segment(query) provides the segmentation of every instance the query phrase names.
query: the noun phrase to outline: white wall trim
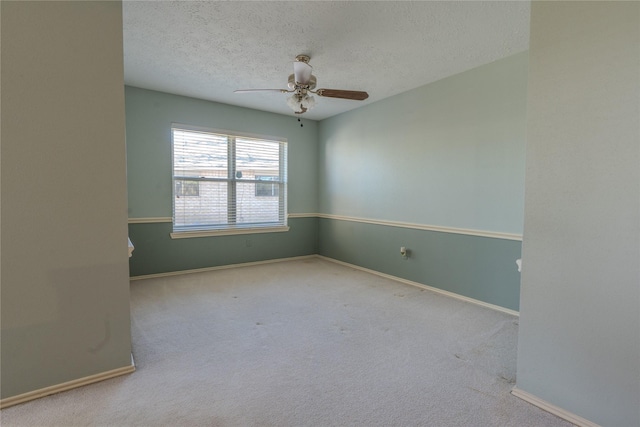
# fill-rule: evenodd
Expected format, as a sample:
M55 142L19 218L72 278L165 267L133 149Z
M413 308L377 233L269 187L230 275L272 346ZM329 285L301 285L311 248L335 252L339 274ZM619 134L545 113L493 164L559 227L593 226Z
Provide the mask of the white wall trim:
M522 234L470 229L431 225L384 220L356 217L318 213L300 213L296 214L289 214L289 218L298 218L315 217L336 220L362 223L413 229L428 231L467 235L518 241L522 241Z
M119 376L131 373L135 371L135 367L132 356L132 364L128 366L123 367L97 374L85 377L33 391L0 400L0 410L8 407L57 393L80 387L105 380Z
M167 277L180 275L213 271L242 267L284 262L289 261L309 259L317 256L315 255L305 255L307 256L302 256L267 260L243 263L225 265L195 269L185 270L136 276L130 277L130 281Z
M131 224L140 223L172 223L172 217L141 217L139 218L129 218L127 222ZM320 215L316 213L289 213L287 218L310 218L317 217Z
M541 399L534 395L515 387L510 392L515 396L523 400L548 412L568 421L577 426L582 427L600 427L599 425L592 422L552 404Z
M380 276L381 277L396 281L444 295L450 297L497 311L519 317L519 312L517 311L471 298L458 294L405 279L359 266L334 259L320 255L316 255L318 258L345 266Z
M152 223L171 223L173 222L172 217L147 217L143 218L129 218L128 221L129 224Z
M388 226L438 232L467 235L518 241L522 241L522 234L469 229L422 224L412 223L356 217L329 214L315 213L289 213L287 218L321 218L378 225ZM129 218L129 224L153 223L172 223L172 217L147 217L143 218ZM197 236L184 236L187 237L199 237Z
M172 223L173 221L172 217L142 217L138 218L129 218L128 221L129 224L158 223ZM289 213L287 218L309 218L318 217L318 214L314 213Z
M522 241L522 235L520 234L468 229L421 224L393 221L372 219L346 216L327 214L318 214L319 218L324 218L338 220L363 223L404 228L458 234L511 240Z
M316 213L289 213L288 216L288 218L312 218L317 217L320 215Z

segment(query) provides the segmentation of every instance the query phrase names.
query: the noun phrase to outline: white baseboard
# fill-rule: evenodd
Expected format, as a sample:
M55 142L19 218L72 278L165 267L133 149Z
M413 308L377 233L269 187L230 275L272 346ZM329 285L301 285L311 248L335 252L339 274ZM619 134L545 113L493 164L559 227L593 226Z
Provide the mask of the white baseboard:
M409 280L395 276L383 273L359 266L320 255L315 255L318 257L325 260L342 265L363 271L406 284L441 294L450 297L467 302L478 305L515 316L519 316L519 312L517 311L471 298L458 294Z
M127 366L74 380L33 391L10 397L0 400L0 410L12 406L61 392L91 384L134 372L135 367L132 355L132 364Z
M534 395L514 387L511 392L515 396L533 405L559 417L579 427L600 427L599 425L563 409L543 400Z
M218 266L201 268L197 269L184 270L169 272L145 275L135 276L130 277L130 281L158 278L188 274L222 270L226 269L251 266L267 264L290 261L308 259L316 257L316 255L308 255L304 256L281 258L261 261L242 263Z
M451 292L440 289L405 279L337 260L317 254L310 255L251 262L195 269L145 275L130 277L130 281L175 276L186 274L206 272L234 268L251 266L275 263L316 258L322 259L328 261L373 274L392 280L434 292L460 300L478 305L515 316L519 316L519 312L514 310L481 301Z

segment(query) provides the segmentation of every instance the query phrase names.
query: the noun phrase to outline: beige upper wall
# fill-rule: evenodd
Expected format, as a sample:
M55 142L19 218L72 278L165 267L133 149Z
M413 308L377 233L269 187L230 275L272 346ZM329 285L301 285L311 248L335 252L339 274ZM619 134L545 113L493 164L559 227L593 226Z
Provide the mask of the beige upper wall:
M121 2L2 2L1 6L2 67L1 158L1 244L2 398L129 365L131 348L128 288L127 220L122 27Z
M638 426L640 422L640 260L640 2L533 2L532 8L529 74L524 230L517 382L518 388L602 426Z

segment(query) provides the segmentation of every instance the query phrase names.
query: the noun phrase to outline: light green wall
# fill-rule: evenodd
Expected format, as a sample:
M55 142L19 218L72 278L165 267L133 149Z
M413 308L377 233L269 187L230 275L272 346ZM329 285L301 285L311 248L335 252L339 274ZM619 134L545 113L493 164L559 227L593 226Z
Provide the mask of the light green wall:
M321 122L319 128L319 207L322 214L401 222L424 225L518 234L522 233L528 52L524 52L507 58L337 116ZM519 276L515 262L520 256L520 241L349 222L335 219L321 219L319 237L320 254L515 310L519 307ZM412 254L408 261L401 260L399 246L408 246Z
M1 6L2 67L1 82L1 160L1 238L1 395L3 399L88 376L131 366L131 356L128 265L126 245L127 219L122 31L122 10L120 2L3 2Z
M516 311L519 307L519 274L514 261L520 257L521 242L508 240L377 225L321 218L319 226L319 254L338 260L434 287ZM402 245L407 247L411 253L407 259L402 259L399 249Z
M524 166L528 53L524 52L507 58L325 120L320 123L319 168L319 206L321 213L498 232L522 233L524 185Z
M288 213L311 213L317 211L317 122L303 119L300 123L297 117L280 115L132 87L126 87L126 111L129 218L170 218L172 214L171 122L284 138L288 140ZM208 237L171 240L171 223L129 225L130 237L135 247L134 255L130 260L130 274L134 276L209 267L278 258L314 254L317 250L317 220L312 218L291 218L289 222L290 232Z
M129 224L130 239L136 244L130 266L130 273L132 277L144 275L227 265L316 254L318 229L317 218L294 218L289 220L289 232L255 234L235 236L231 235L223 236L172 240L169 234L172 230L172 223Z
M527 145L526 207L524 228L522 290L518 353L517 387L541 399L603 426L640 426L640 57L640 2L532 2Z

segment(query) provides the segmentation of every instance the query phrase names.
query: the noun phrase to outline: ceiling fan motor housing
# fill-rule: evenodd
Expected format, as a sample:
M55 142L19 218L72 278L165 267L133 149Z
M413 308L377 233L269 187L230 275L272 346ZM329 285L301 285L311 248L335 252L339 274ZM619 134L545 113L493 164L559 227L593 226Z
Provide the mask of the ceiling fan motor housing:
M315 89L317 82L317 80L315 76L311 75L310 79L307 85L302 85L304 86L308 86L308 87L304 89L311 90ZM291 90L295 90L296 88L295 75L291 74L288 79L288 88Z

